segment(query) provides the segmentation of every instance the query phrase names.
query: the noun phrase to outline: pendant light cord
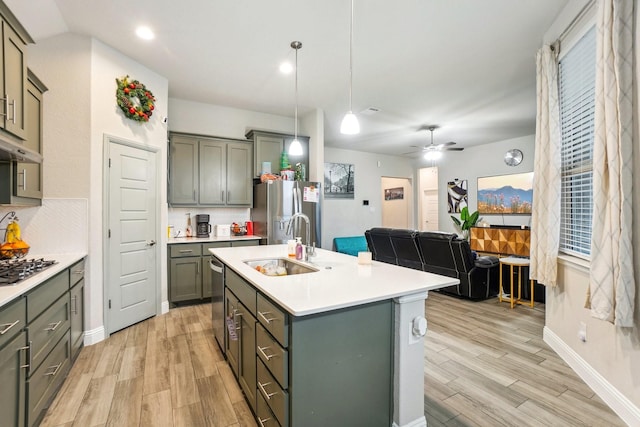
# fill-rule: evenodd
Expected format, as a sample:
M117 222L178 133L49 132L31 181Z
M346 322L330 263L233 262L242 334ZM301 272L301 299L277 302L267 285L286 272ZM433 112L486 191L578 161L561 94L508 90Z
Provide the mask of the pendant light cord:
M350 70L349 74L350 78L349 87L349 111L352 112L352 93L353 59L353 32L354 10L354 0L351 0L351 5L350 28Z
M295 68L296 66L295 73L295 115L294 140L297 140L298 128L298 50L302 45L298 42L294 48L295 50Z

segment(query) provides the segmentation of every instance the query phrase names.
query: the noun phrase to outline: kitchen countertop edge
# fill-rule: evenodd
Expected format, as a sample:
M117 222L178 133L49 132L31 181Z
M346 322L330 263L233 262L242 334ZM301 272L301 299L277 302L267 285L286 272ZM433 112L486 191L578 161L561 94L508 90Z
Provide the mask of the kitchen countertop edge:
M28 259L36 258L52 259L56 261L55 264L28 278L21 281L17 284L0 286L0 309L44 282L87 256L87 254L82 252L76 253L27 255Z

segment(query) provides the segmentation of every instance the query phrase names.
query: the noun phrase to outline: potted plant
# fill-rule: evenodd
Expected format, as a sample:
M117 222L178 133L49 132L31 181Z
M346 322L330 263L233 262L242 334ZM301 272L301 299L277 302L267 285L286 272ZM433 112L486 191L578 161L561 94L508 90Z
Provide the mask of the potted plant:
M469 231L471 227L475 226L480 219L478 210L470 214L467 206L462 208L460 215L460 219L454 216L450 216L458 230L467 241L469 238Z

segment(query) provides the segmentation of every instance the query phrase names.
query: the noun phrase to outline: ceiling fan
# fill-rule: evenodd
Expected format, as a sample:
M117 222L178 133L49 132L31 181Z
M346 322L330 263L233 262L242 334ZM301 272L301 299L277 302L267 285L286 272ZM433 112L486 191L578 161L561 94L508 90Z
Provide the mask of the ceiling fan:
M420 130L424 129L428 129L431 133L431 143L422 147L414 146L410 146L416 148L422 148L422 151L416 151L403 154L413 154L417 152L422 152L425 159L430 160L436 160L441 157L443 151L461 151L465 148L457 147L450 147L457 143L452 141L436 145L434 144L433 139L433 131L439 127L436 125L430 125L428 126L423 126Z

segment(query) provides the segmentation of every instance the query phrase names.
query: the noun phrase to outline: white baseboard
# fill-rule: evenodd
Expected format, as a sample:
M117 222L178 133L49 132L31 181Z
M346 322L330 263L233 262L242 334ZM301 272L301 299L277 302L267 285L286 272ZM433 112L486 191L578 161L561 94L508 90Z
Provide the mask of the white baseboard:
M161 314L165 314L169 312L170 306L168 301L163 301L161 304Z
M392 423L392 427L427 427L427 422L425 417L423 416L407 424L402 425L404 426L399 426L395 421Z
M622 420L630 426L640 426L640 409L636 406L625 396L621 393L602 376L596 371L577 353L553 332L545 326L543 330L543 339L579 376Z
M95 344L105 339L105 330L103 325L99 327L89 331L84 331L84 345L87 346Z

